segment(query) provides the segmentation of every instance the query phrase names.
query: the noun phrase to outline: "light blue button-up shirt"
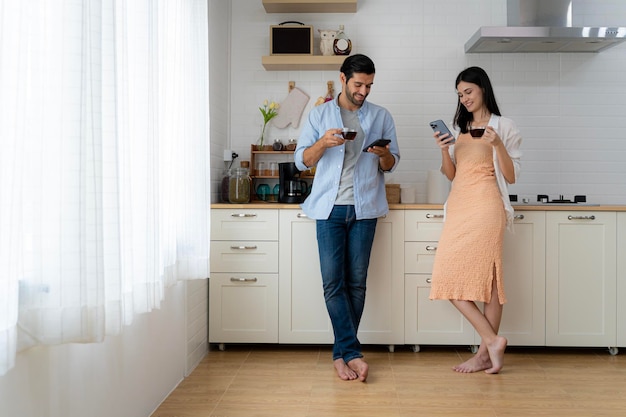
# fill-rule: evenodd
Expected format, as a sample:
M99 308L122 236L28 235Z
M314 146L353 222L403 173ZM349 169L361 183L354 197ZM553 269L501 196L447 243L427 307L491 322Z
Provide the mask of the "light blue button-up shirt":
M357 219L370 219L385 215L389 211L385 190L384 174L379 165L379 156L368 152L360 152L354 169L354 189L355 211ZM344 161L345 145L327 148L317 164L313 186L310 194L301 206L306 215L313 219L328 219L338 194L339 186ZM295 163L298 169L302 171L309 169L303 162L304 150L310 147L324 135L327 130L343 127L340 109L335 99L312 109L301 131L294 156ZM394 166L388 172L395 170L400 159L394 120L389 111L382 107L365 101L358 111L358 118L365 137L363 144L364 148L379 138L391 139L389 149L395 160Z

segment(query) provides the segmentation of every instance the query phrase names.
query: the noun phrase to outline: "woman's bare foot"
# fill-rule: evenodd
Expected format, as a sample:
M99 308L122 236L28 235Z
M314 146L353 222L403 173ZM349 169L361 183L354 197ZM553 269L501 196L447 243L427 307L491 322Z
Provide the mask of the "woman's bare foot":
M333 361L335 368L340 379L345 380L353 380L358 378L357 373L348 366L342 358Z
M492 364L490 368L485 370L485 373L491 374L495 374L499 372L503 366L504 353L508 343L507 339L501 336L497 336L491 344L487 344L487 347Z
M484 355L478 353L468 360L460 364L453 367L454 371L462 373L471 373L489 369L492 368L492 364L488 354Z
M347 363L348 367L352 369L358 376L358 378L361 382L365 382L367 378L369 366L362 358L356 358L351 360Z

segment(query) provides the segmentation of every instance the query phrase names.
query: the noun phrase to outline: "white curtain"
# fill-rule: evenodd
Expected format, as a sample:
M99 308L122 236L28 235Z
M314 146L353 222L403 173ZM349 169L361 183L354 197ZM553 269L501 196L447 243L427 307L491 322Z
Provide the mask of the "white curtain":
M35 345L102 341L106 334L114 334L132 322L133 316L159 307L166 287L181 279L202 279L208 277L209 229L208 49L207 0L0 0L0 376L13 366L17 352Z

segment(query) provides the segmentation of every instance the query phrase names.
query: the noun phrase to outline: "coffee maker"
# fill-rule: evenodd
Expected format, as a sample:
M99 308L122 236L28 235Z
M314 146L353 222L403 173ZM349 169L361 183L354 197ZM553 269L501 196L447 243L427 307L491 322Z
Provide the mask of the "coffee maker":
M279 194L278 199L279 203L302 203L305 199L307 195L308 183L300 178L301 171L299 171L294 162L285 162L283 163L279 163Z

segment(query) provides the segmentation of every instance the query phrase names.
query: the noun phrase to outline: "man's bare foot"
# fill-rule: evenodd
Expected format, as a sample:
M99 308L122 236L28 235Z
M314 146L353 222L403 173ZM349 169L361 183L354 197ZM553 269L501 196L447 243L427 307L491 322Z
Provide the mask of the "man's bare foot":
M485 373L491 374L495 374L499 372L503 366L504 357L504 353L508 343L507 339L501 336L497 336L491 344L487 344L487 347L492 364L491 368L485 370Z
M340 379L345 380L353 380L358 378L357 373L348 366L342 358L333 361L335 368Z
M347 363L348 367L352 369L358 376L358 378L361 382L365 382L367 378L369 366L362 358L356 358L351 360Z
M488 355L483 355L478 353L468 360L460 364L453 367L454 371L462 373L471 373L480 371L492 368L492 364L490 359Z

